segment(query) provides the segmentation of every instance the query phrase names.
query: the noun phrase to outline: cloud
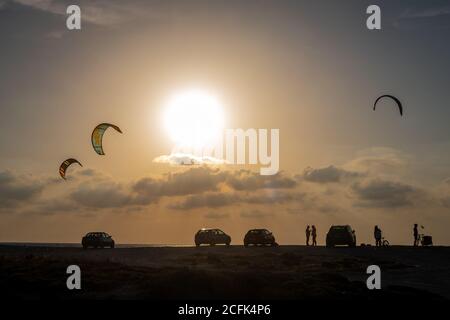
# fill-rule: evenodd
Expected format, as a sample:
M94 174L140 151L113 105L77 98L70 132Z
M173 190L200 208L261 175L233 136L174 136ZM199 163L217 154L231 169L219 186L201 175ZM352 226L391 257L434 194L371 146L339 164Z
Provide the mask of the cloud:
M207 167L196 167L180 172L167 174L161 178L153 178L149 177L141 179L134 184L132 188L134 192L138 193L140 196L152 198L164 196L177 196L194 194L206 191L213 191L218 189L218 184L222 182L226 179L226 173L216 169L215 170Z
M154 6L145 2L135 2L106 0L87 0L83 1L76 1L80 8L82 21L102 26L112 26L124 23L135 19L142 18L146 19L159 17L161 13L159 10L155 10ZM66 10L69 5L74 4L72 1L54 0L15 0L12 2L38 10L58 15L66 15Z
M8 171L0 173L0 207L15 207L9 212L34 212L44 214L71 213L84 214L88 212L144 212L148 206L160 206L171 210L184 211L203 209L213 212L218 208L226 208L235 211L245 207L248 212L269 207L274 208L274 213L295 211L328 215L338 212L351 212L356 207L389 209L416 206L424 201L433 200L433 205L450 206L449 193L450 187L432 195L430 189L416 187L408 183L402 182L400 172L407 162L401 153L388 149L377 149L358 154L357 158L340 167L332 165L321 168L308 168L300 175L295 177L282 171L272 176L260 176L257 171L245 170L232 170L207 166L182 167L173 172L155 176L145 176L133 181L121 181L91 168L79 168L70 174L67 182L60 179L37 179L30 176L14 174ZM397 176L387 176L381 168L396 168L391 172Z
M37 201L27 203L34 209L27 212L47 214L74 212L86 212L91 210L124 209L144 207L152 204L156 204L164 198L176 198L167 205L168 209L187 210L198 208L214 208L244 204L255 205L278 204L303 201L304 193L293 191L298 184L293 178L282 172L273 176L261 176L256 172L245 170L233 171L201 166L159 176L143 177L134 182L121 182L99 171L89 168L81 168L73 171L66 182L59 179L48 179L43 182L20 180L7 171L0 176L1 204L10 206L14 201L28 199ZM45 194L41 199L37 199L37 195Z
M410 9L403 13L402 17L405 18L409 18L428 17L426 18L432 17L436 17L444 15L450 15L450 5L445 5L443 6L436 6L420 9L415 9L417 10Z
M248 170L239 170L228 175L226 182L229 186L236 190L254 190L267 188L272 189L286 188L288 189L296 187L297 183L292 177L288 177L284 172L279 172L274 175L261 175L257 172L255 172Z
M416 8L409 8L398 17L394 22L394 26L398 28L409 29L435 30L440 29L446 29L450 28L450 5L430 6L426 4L425 7L423 6Z
M260 219L273 216L273 213L271 212L265 212L258 210L253 210L249 211L245 211L241 212L240 216L244 218L256 219Z
M413 205L414 199L421 195L420 190L410 185L398 182L376 179L372 179L362 183L358 182L353 185L352 189L357 198L356 206L378 208L393 208Z
M93 169L88 168L84 168L77 171L77 173L78 175L91 177L101 175L101 173Z
M70 196L75 202L85 207L92 208L114 208L126 206L132 202L132 197L121 184L110 182L112 183L102 183L98 184L90 183L82 183Z
M446 178L435 190L435 193L437 197L438 201L440 205L446 208L450 208L450 178Z
M186 153L172 153L174 154L160 156L154 159L153 162L158 163L165 163L173 165L199 165L206 164L215 165L224 164L225 160L220 159L208 156L200 157L192 154Z
M81 207L76 203L70 199L52 198L50 199L40 200L35 203L32 208L28 208L21 211L21 213L30 214L44 215L63 214L78 212Z
M229 214L227 213L214 212L210 212L204 215L204 217L208 219L221 219L228 218L229 216Z
M163 197L183 196L218 190L218 185L226 179L226 173L206 167L195 167L184 171L162 175L161 177L144 177L133 183L127 185L115 181L111 178L91 169L87 169L81 170L75 175L75 179L84 179L75 190L70 193L70 198L82 206L90 208L116 208L132 206L144 206L152 203L156 203Z
M63 1L45 0L13 0L13 2L26 6L27 6L43 11L49 12L55 14L66 14L66 9L68 5L66 5Z
M361 173L349 171L342 169L336 167L332 165L324 168L316 169L310 168L305 169L302 176L303 179L310 182L321 183L335 183L340 182L344 179L348 179L355 178L363 176L363 174Z
M156 176L146 176L133 181L121 181L91 168L75 168L67 181L51 179L43 180L14 176L9 172L0 175L0 202L3 207L21 202L17 199L27 199L28 208L43 214L101 212L119 211L126 212L141 210L148 206L161 204L168 209L183 211L194 210L200 208L219 208L244 206L250 210L277 205L276 210L287 210L293 206L305 212L328 213L339 207L344 211L352 206L377 207L398 207L411 205L418 193L418 189L393 179L382 179L385 168L395 168L392 172L397 173L407 162L402 154L392 149L375 148L358 154L358 157L342 167L332 165L321 168L308 168L298 177L282 171L273 176L261 176L257 171L245 170L234 170L206 165L181 167L169 173Z
M70 212L119 208L123 209L146 206L157 203L165 197L178 199L169 203L168 208L179 210L186 210L203 207L215 208L244 203L255 204L283 203L300 199L299 194L282 192L283 189L293 189L297 183L294 179L282 173L272 176L261 176L257 173L246 170L233 171L201 166L159 176L144 177L132 182L121 182L99 171L89 168L80 168L73 171L66 181L53 178L41 183L34 181L20 181L10 173L3 173L1 177L0 186L3 191L0 197L3 206L9 205L16 200L30 199L35 195L47 190L43 198L29 204L34 206L34 212L45 214L55 213L59 210L63 213ZM64 186L55 188L51 186Z
M9 208L16 207L25 203L37 197L41 193L45 186L45 182L34 178L32 176L20 175L14 172L10 171L0 171L0 208Z
M183 210L187 210L204 207L214 208L226 206L235 204L240 202L240 196L235 193L207 192L209 193L195 195L191 195L187 197L181 201L173 203L168 206L170 209Z
M348 163L347 163L345 167L357 171L367 171L371 173L391 173L398 174L400 170L406 168L410 162L410 156L398 150L390 148L380 147L373 147L375 148L366 149L358 152L357 156Z
M170 209L183 210L188 210L205 207L214 208L243 204L263 205L266 204L280 204L290 202L295 202L304 200L305 196L303 193L283 192L272 190L274 191L268 192L247 193L245 192L210 192L201 194L191 195L180 201L172 203L168 206Z
M247 195L241 198L241 201L246 203L253 204L280 204L290 202L304 201L306 195L305 193L295 192L289 192L272 191L263 193L262 192L255 194Z

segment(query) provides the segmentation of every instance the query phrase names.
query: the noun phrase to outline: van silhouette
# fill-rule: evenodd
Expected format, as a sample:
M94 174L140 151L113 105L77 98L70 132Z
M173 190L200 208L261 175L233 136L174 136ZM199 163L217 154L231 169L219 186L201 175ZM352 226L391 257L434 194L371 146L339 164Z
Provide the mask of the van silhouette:
M82 239L82 245L85 250L89 247L100 248L108 247L113 248L115 247L115 243L111 236L108 234L104 232L88 232Z
M275 240L275 238L272 233L266 229L253 229L248 231L244 238L244 246L246 247L250 245L250 244L257 245L267 245L276 246L277 244Z
M202 244L208 244L212 246L217 244L221 244L230 245L231 241L231 237L219 229L209 229L203 228L197 232L195 236L195 242L196 246L200 246Z
M350 247L356 247L356 237L355 232L350 225L342 225L338 226L333 224L330 228L326 236L326 247L333 247L339 245L346 245Z

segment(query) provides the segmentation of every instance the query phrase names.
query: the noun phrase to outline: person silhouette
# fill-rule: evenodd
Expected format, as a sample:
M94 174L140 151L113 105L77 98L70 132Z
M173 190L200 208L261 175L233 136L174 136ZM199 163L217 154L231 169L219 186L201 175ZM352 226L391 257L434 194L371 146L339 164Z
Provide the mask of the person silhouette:
M376 225L374 229L374 236L376 243L376 245L377 247L382 245L381 241L382 237L382 232L380 228Z
M317 231L315 225L312 225L311 236L312 234L312 245L315 246L317 245L317 240L316 242L317 235Z
M414 240L414 245L412 246L418 246L419 244L419 237L418 228L418 224L414 224L413 232Z
M306 235L306 245L309 246L309 241L311 232L310 227L308 224L307 227L305 231Z

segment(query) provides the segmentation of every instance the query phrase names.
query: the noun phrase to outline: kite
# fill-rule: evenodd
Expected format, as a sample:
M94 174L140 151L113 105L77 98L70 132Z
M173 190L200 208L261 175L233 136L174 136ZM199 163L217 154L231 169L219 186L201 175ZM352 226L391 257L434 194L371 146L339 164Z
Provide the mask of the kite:
M74 163L76 163L80 165L82 168L82 164L77 160L72 158L69 158L62 163L59 168L59 172L61 176L64 180L66 180L66 176L65 176L67 168Z
M114 129L120 133L122 133L121 129L117 126L112 124L107 123L103 123L96 126L92 133L91 138L92 145L97 154L101 155L105 155L103 148L102 142L103 136L106 130L110 127L114 128Z
M391 95L383 95L379 97L375 100L375 101L373 109L374 111L376 108L377 102L381 99L385 97L390 98L395 101L398 106L401 117L403 114L403 108L402 104L399 99Z

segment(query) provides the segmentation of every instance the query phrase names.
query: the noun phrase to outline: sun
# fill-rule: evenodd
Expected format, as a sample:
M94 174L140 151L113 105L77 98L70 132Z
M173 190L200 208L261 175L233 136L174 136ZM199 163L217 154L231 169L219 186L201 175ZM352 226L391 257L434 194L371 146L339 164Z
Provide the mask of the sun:
M178 93L174 95L169 99L164 116L164 123L169 135L178 147L199 149L214 145L223 133L224 125L224 118L222 105L216 97L206 91L197 89L195 90L189 90Z

